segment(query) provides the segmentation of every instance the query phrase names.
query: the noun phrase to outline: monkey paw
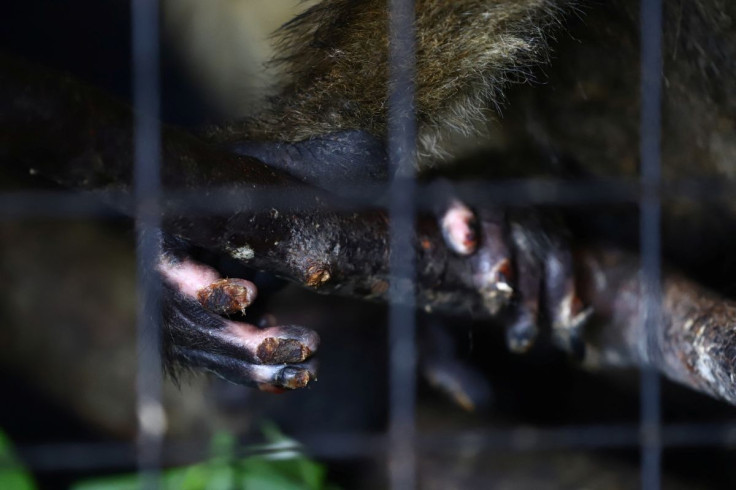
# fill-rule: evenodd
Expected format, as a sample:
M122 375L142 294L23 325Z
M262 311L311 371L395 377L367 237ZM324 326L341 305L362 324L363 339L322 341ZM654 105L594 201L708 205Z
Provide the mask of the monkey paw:
M552 226L542 221L541 216L534 212L520 212L508 213L498 210L481 210L474 212L458 200L453 199L439 218L445 241L450 249L471 261L474 285L481 296L486 310L493 316L502 312L509 313L505 318L507 346L514 352L526 352L532 347L539 333L539 325L544 322L551 326L551 335L554 343L577 358L584 356L584 346L581 330L593 311L584 307L577 294L572 253L569 246L559 232L559 226Z
M280 326L270 325L263 328L246 322L230 320L224 316L245 313L246 309L255 299L257 292L255 284L243 279L222 279L214 269L188 258L176 258L171 255L164 255L157 266L163 280L162 304L164 355L168 364L205 369L227 380L238 384L255 386L264 391L279 391L306 387L316 376L316 362L310 358L318 348L320 340L315 332L299 326Z

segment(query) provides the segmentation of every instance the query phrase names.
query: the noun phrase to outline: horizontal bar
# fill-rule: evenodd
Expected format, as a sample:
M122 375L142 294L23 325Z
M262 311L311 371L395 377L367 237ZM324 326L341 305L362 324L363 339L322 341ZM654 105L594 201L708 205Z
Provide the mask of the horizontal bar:
M633 180L617 179L576 182L541 179L527 179L507 181L463 181L452 184L458 196L472 206L495 206L549 205L570 206L588 204L607 205L637 203L647 194L663 199L693 199L703 202L715 202L721 199L730 199L736 191L736 185L715 185L710 181L687 181L663 183L660 189L651 190ZM322 200L324 193L317 190L306 188L285 189L280 187L271 189L246 191L227 187L185 191L163 191L161 205L164 213L185 213L203 216L270 209L274 207L298 209L304 211L327 208L336 211L354 211L384 207L386 185L368 185L358 188L351 199L336 199L326 204ZM123 192L20 191L16 192L0 192L0 219L57 218L103 218L118 217L122 213L132 214L132 197ZM417 205L419 210L426 211L434 209L437 189L433 183L417 186Z
M481 428L465 430L427 431L417 433L417 445L421 450L436 453L450 453L472 447L484 451L536 451L602 449L636 449L642 440L639 424L616 425L589 425L542 428L532 427L494 428ZM135 464L135 444L115 443L66 443L59 444L20 445L16 449L27 467L34 471L67 471L113 469L131 469ZM372 458L386 451L388 447L388 438L383 434L347 432L343 433L298 434L294 436L300 443L274 445L245 443L237 453L237 457L276 455L294 451L301 451L316 458L342 460ZM670 424L662 426L662 446L668 448L722 448L732 450L736 445L736 422L730 423L712 423ZM194 463L208 458L210 442L199 439L165 443L163 449L163 464L168 467ZM8 467L8 462L0 460L0 469Z

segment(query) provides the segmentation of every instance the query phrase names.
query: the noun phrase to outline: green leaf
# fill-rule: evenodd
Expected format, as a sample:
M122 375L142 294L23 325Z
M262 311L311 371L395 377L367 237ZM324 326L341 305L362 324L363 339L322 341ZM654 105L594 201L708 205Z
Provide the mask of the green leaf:
M30 474L18 461L14 453L11 440L0 430L0 489L7 490L36 490L36 486L34 481Z
M219 433L213 437L210 460L190 466L165 470L162 475L162 488L166 490L328 490L325 480L326 472L323 466L308 459L295 449L296 443L281 433L275 425L271 424L263 427L264 435L269 442L266 446L273 450L283 444L284 448L267 455L258 455L235 460L237 441L233 435L226 433ZM140 486L138 477L134 474L86 481L75 486L71 490L138 490ZM0 485L0 490L7 488Z

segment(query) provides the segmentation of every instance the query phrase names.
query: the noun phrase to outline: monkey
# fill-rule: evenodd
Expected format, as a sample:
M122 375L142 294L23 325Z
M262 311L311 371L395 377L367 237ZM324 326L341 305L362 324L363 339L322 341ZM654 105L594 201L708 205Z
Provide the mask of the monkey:
M280 30L276 63L286 79L265 110L244 121L211 128L207 133L208 139L239 154L255 157L300 179L335 192L354 182L385 182L389 174L385 149L386 125L386 98L388 94L388 11L385 2L322 1L290 21ZM473 121L483 117L484 107L497 104L504 86L531 78L531 66L547 57L546 32L559 24L564 5L557 2L504 2L466 1L448 3L418 2L416 7L419 42L417 52L417 118L419 125L417 156L419 169L440 166L452 133L471 135ZM537 317L542 275L550 290L565 289L561 294L547 294L558 339L570 350L574 349L576 331L590 314L576 301L569 252L560 242L546 246L548 271L537 271L541 264L531 246L532 237L521 226L516 233L516 246L525 274L536 278L523 282L527 299L509 330L509 346L518 351L528 350L537 334ZM503 250L475 249L475 216L448 192L446 209L440 213L447 244L457 253L478 263L478 286L492 290L493 302L508 302L511 267L508 248L500 239L503 218L497 213L480 214L478 232L487 244L498 243ZM164 278L180 283L174 276L181 273L164 266ZM462 53L473 68L453 65ZM354 77L364 78L370 70L372 83L357 84ZM187 364L208 363L185 353ZM452 37L448 39L447 26L457 26ZM212 362L204 367L218 371ZM494 313L500 305L488 305Z
M477 141L486 142L502 159L540 161L553 169L570 160L590 175L629 176L636 170L637 72L631 69L636 56L637 2L622 1L603 6L593 2L465 0L447 3L428 0L416 2L417 57L416 114L418 124L417 165L421 172L441 171L457 162L456 153L470 153ZM241 121L213 126L203 134L208 141L239 154L252 156L301 180L338 192L349 183L385 181L390 176L385 153L388 64L388 13L384 1L322 0L281 28L275 65L284 77L264 110ZM305 387L314 377L314 367L307 361L318 348L318 337L302 327L260 329L216 315L219 301L201 300L201 291L238 290L247 301L235 300L235 310L246 308L256 289L249 283L223 283L215 270L195 262L185 241L163 234L164 253L157 269L164 279L165 356L172 362L203 368L236 382L274 389ZM571 277L574 264L564 236L536 224L535 219L515 220L496 210L474 212L451 194L442 198L439 212L449 247L488 272L477 280L480 288L512 291L517 314L509 323L509 345L522 352L534 342L540 315L548 317L560 345L572 352L590 311L577 301ZM667 5L665 28L666 77L665 108L665 134L681 137L667 139L664 155L666 178L700 175L728 177L734 110L728 95L733 79L732 5L715 0ZM688 230L700 237L710 236L721 220L711 215L707 222L688 222ZM570 22L589 38L579 46L567 36ZM683 213L682 201L665 208L665 224ZM683 251L666 241L665 253L687 266ZM507 105L501 124L487 123ZM547 70L550 82L539 82L540 70ZM489 253L488 244L500 247L504 253ZM617 48L601 57L601 47ZM472 245L478 236L484 247ZM719 212L731 216L729 206Z
M416 71L417 165L420 172L433 171L458 160L451 155L465 151L475 142L492 140L503 154L526 154L559 174L559 160L568 160L585 170L585 176L636 176L638 117L638 2L624 1L603 5L592 2L491 2L475 1L444 3L418 1L415 6L417 37ZM239 153L254 156L303 179L334 190L347 182L385 179L386 98L388 91L388 15L385 3L334 1L321 1L285 25L279 33L275 68L286 76L266 110L244 120L215 127L207 136ZM728 89L733 81L733 7L722 2L702 2L666 4L664 24L665 72L663 170L665 179L729 175L734 112ZM573 263L558 230L531 230L535 226L513 224L509 227L521 235L510 239L516 261L518 318L507 326L509 347L520 352L527 349L537 335L540 295L560 307L547 305L557 343L570 351L579 350L580 331L591 312L579 303L569 280ZM688 212L688 230L702 238L724 235L723 222L700 208L698 213ZM459 230L459 236L472 236L474 216L463 205L447 207L445 230ZM693 270L692 254L679 248L681 240L664 240L664 256ZM671 199L664 208L665 230L674 229L674 220L693 204ZM512 110L490 128L480 128L507 104ZM571 22L588 38L578 46L567 31ZM538 270L559 267L564 271L555 281ZM705 124L693 126L683 107L697 114ZM462 239L449 237L447 242L462 254ZM731 216L734 211L718 206L715 212ZM571 117L561 124L551 117L558 115ZM604 47L613 52L602 56ZM724 80L721 88L713 80Z

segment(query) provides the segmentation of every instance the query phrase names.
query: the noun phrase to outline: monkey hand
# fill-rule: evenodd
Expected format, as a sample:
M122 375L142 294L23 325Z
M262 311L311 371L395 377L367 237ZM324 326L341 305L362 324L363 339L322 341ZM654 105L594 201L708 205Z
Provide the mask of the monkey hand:
M197 367L211 372L227 380L238 384L255 386L264 391L279 391L306 387L316 376L316 361L309 359L318 348L320 338L315 332L299 326L282 326L268 325L263 328L249 323L228 319L228 315L242 315L255 298L257 292L255 284L243 279L223 279L213 268L195 261L187 256L166 252L160 258L157 269L163 280L162 301L163 344L164 356L167 366Z
M583 327L593 311L584 307L577 294L573 260L571 249L559 230L561 226L550 226L539 213L533 211L521 212L506 212L485 209L474 212L459 200L453 198L440 216L440 226L445 242L456 254L466 256L471 263L472 281L482 296L485 307L492 315L503 314L508 348L515 352L526 352L533 344L539 333L539 324L545 322L551 326L552 338L557 345L578 358L584 356L584 344L581 337Z

